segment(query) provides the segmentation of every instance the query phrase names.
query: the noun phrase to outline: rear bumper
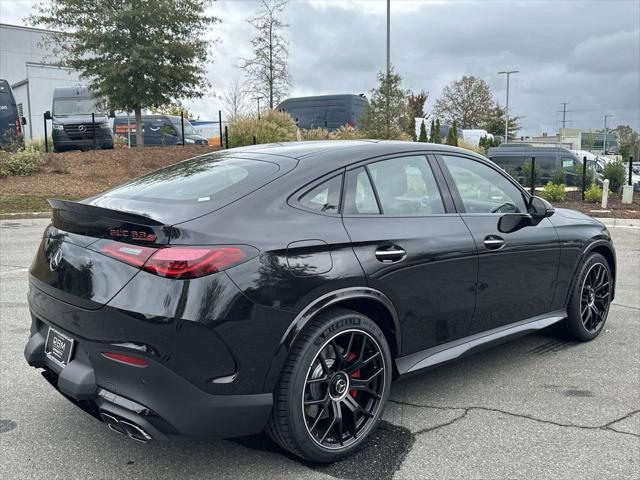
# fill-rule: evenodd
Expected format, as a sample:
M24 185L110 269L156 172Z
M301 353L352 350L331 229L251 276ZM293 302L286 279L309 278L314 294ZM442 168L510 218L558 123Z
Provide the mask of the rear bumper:
M175 436L214 437L232 437L253 434L262 431L268 419L272 405L272 393L239 395L213 395L201 390L158 362L153 360L144 368L123 364L106 358L100 354L105 348L104 344L76 338L73 360L63 368L49 359L44 352L48 324L33 317L30 339L25 348L25 357L30 366L44 369L43 375L56 389L77 406L98 419L113 417L139 427L153 439L165 440Z

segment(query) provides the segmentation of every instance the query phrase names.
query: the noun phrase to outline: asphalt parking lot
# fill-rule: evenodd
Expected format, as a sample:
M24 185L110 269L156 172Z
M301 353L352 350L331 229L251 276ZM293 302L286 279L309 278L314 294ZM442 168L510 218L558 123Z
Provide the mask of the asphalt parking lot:
M67 479L99 479L132 478L161 479L221 478L280 479L334 478L375 480L391 478L504 479L527 478L640 479L640 227L611 227L618 254L617 295L604 331L597 340L585 345L569 342L546 332L525 337L394 384L384 423L362 451L341 463L326 467L303 464L281 452L262 436L233 440L187 440L170 443L139 444L108 431L106 427L70 404L43 380L38 371L27 366L22 354L30 323L26 301L27 271L47 219L0 221L0 479L62 478Z

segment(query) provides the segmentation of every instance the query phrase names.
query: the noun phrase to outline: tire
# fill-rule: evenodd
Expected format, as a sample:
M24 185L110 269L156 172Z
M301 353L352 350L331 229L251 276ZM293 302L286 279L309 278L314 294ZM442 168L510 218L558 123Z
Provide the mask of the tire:
M610 305L612 290L612 276L608 262L603 256L597 253L591 253L585 259L579 268L571 291L567 309L568 317L563 321L564 331L572 339L584 342L592 340L597 337L605 325Z
M369 318L357 312L344 309L333 309L321 313L312 319L299 335L290 351L274 393L274 406L266 430L267 434L284 449L308 461L320 463L334 462L357 449L375 428L383 413L389 394L392 376L392 359L386 339L379 327Z

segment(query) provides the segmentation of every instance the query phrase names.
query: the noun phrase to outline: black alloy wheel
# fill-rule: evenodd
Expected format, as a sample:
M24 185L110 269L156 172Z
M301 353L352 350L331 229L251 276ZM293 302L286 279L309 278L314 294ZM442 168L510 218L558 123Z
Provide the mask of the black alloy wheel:
M340 332L327 341L312 363L307 374L302 405L302 409L309 435L322 447L333 449L351 445L362 431L367 430L380 406L385 386L385 370L384 359L381 348L373 338L364 331L354 329Z
M613 292L612 274L607 260L601 255L597 253L592 253L586 258L578 269L577 276L572 289L567 309L568 317L563 323L566 333L572 338L579 341L588 341L597 337L602 330L607 318Z
M389 395L392 373L392 359L385 335L371 319L355 311L337 308L319 314L308 323L299 335L290 352L275 390L272 415L266 429L267 434L285 449L309 461L326 463L336 461L359 447L375 427L383 414L385 404Z
M601 327L606 318L609 307L611 292L611 283L609 271L603 263L593 263L587 272L582 283L580 316L585 329L591 333L596 333Z

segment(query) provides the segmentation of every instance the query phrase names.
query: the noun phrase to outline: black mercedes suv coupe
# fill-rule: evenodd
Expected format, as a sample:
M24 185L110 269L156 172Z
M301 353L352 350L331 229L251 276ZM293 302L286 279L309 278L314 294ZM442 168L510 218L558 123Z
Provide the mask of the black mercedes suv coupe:
M419 143L363 140L302 142L246 147L203 155L154 172L83 201L49 200L54 212L30 270L28 299L33 322L25 351L26 358L63 395L119 433L141 441L185 435L231 437L265 432L283 448L309 461L330 462L358 448L382 417L392 381L400 376L449 361L506 338L560 324L559 328L579 341L590 341L602 331L614 293L616 265L611 236L603 224L578 212L554 208L544 200L531 195L488 159L459 148Z

